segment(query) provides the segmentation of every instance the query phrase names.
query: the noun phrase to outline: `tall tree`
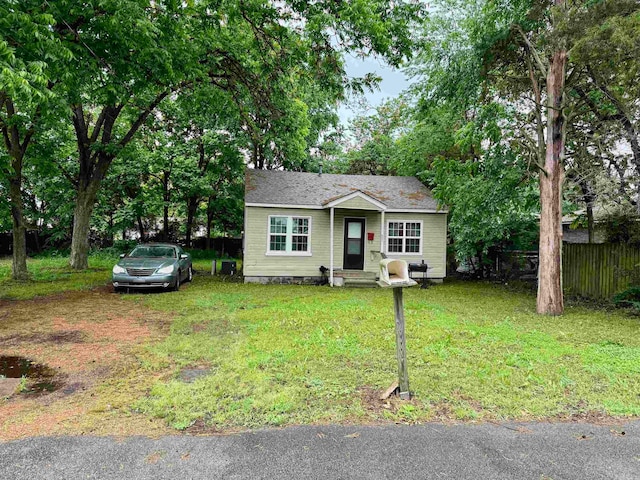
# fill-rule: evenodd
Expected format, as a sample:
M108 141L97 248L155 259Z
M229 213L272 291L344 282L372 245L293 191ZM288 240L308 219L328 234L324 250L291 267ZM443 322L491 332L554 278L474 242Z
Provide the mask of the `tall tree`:
M567 61L567 40L559 36L549 54L549 61L547 66L540 60L539 69L546 69L547 78L546 85L546 114L547 120L545 161L540 173L540 226L537 312L542 314L559 315L563 313L564 307L562 284L562 188L564 177L564 165L566 124L564 99ZM551 29L555 29L566 14L566 0L554 0L555 8L551 13Z
M81 6L74 2L63 2L48 3L56 22L56 31L61 39L75 54L77 66L68 72L63 89L69 106L76 139L79 168L75 181L76 193L70 263L73 268L82 269L87 267L90 221L99 189L110 166L119 152L129 144L150 114L185 78L185 64L195 61L187 48L188 36L183 14L188 7L171 2L150 2L131 0L120 0L112 2L84 2Z
M435 8L434 20L429 26L426 44L419 57L422 64L421 73L427 77L422 105L456 104L460 112L466 112L476 104L496 102L511 106L521 127L510 140L517 143L539 171L540 195L540 264L537 309L539 313L557 315L563 313L562 277L561 266L562 234L561 225L567 125L575 122L581 111L572 88L583 83L592 65L581 63L574 55L576 48L586 38L595 36L598 29L608 31L607 23L618 24L620 18L637 17L638 3L625 0L614 2L567 2L563 0L540 2L534 0L499 2L481 0L462 3L453 0L440 3L441 9Z
M243 132L254 136L257 162L274 158L286 167L290 157L304 158L308 151L307 141L313 128L305 98L305 84L312 83L328 93L325 100L334 101L347 88L361 88L368 79L348 82L340 52L349 51L362 55L377 52L396 64L410 52L409 22L422 10L411 1L359 0L352 2L311 2L254 0L246 1L173 0L47 1L3 2L3 39L15 37L14 15L30 27L23 30L27 36L37 31L32 24L44 24L40 37L50 38L59 50L71 53L54 55L36 44L14 39L9 52L0 51L3 64L26 65L15 77L17 86L26 73L36 73L56 61L57 75L43 84L65 102L65 109L47 107L48 114L69 120L76 137L77 167L66 171L73 179L76 192L70 264L75 268L86 268L90 220L99 190L113 162L138 134L140 128L166 98L182 94L186 89L198 84L209 83L233 95L238 108L246 106ZM31 122L45 105L36 98L27 117ZM23 44L34 46L32 51L18 49ZM2 109L10 105L4 95Z
M55 23L54 18L41 10L41 2L27 0L19 2L12 1L0 3L0 131L2 135L4 154L0 156L0 172L7 182L11 209L13 244L12 275L14 279L23 280L28 278L26 259L26 227L23 211L22 184L24 167L28 149L38 129L48 116L45 105L53 103L51 88L59 80L57 64L71 61L71 53L53 35L51 28Z

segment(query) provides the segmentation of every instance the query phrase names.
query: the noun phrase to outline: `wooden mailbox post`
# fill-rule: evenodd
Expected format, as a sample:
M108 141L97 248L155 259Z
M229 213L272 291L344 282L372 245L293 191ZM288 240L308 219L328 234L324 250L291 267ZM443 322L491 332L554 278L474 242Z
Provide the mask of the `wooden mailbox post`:
M377 283L384 288L392 288L394 299L394 310L396 341L396 353L398 365L398 379L399 395L401 399L406 400L410 399L409 383L406 353L405 324L403 301L403 287L410 287L418 284L409 277L407 262L402 260L384 259L380 263L380 278Z

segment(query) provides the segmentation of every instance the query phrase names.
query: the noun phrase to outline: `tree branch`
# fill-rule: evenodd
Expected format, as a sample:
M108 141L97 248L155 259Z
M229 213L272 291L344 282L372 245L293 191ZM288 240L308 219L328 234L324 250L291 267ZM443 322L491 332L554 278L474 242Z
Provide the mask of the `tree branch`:
M57 160L53 159L52 160L53 164L55 165L62 174L74 187L78 187L78 183L77 179L72 176Z
M153 101L142 111L134 122L131 126L129 130L121 140L118 144L122 147L126 146L131 140L135 134L138 130L144 123L153 110L168 96L171 91L170 89L164 91L157 95Z
M548 68L543 62L541 58L538 54L535 48L527 37L526 34L519 24L515 24L514 26L521 36L526 44L527 48L532 55L541 74L546 78L547 74Z
M97 120L94 126L93 131L89 140L92 144L96 141L98 137L106 116L106 107L104 107L101 111Z
M8 98L7 94L3 91L4 92L0 92L0 110L3 108L7 98Z
M8 124L7 129L10 140L10 155L14 156L15 154L20 152L20 141L19 132L17 124L9 125ZM14 105L10 97L5 100L6 108L9 119L13 118L16 114Z
M541 91L530 57L527 57L527 64L530 78L535 97L535 108L534 106L537 139L536 158L537 159L536 164L540 170L544 171L544 164L546 145L544 137L544 126L542 122L541 103Z

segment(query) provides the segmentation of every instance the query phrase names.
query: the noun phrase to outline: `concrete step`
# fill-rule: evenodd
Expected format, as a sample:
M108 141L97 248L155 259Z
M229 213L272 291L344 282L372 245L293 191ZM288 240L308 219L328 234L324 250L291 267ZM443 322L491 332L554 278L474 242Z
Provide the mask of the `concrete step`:
M375 280L375 277L371 278L350 278L346 277L348 278L344 278L344 286L350 288L377 288L379 287Z
M374 280L378 275L374 272L368 272L360 270L335 270L334 273L334 277L351 278L357 278L370 279Z

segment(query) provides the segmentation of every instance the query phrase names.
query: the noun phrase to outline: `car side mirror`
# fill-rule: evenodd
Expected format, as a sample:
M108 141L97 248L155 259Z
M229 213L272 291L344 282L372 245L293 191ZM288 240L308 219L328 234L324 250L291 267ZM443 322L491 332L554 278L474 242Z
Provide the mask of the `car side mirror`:
M188 254L184 254L184 253L180 255L180 259L187 259L189 257Z
M127 255L125 254L121 254L120 253L119 258L123 258Z

